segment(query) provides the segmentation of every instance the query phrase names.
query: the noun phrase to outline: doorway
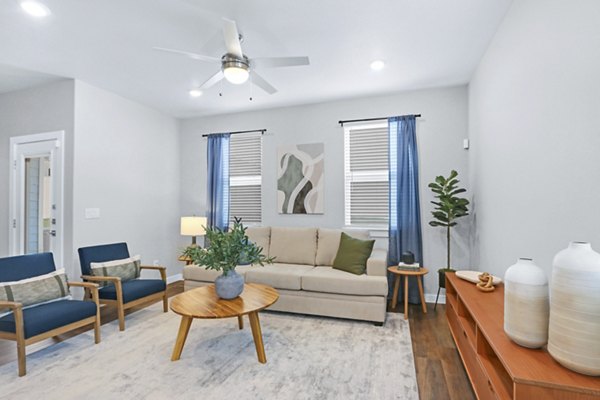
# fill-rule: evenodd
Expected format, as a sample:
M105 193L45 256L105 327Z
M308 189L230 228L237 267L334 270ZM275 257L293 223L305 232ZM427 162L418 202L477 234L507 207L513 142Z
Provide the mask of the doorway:
M11 162L10 185L10 222L9 247L11 255L32 254L46 252L53 252L57 265L63 266L63 195L64 131L14 137L10 139Z

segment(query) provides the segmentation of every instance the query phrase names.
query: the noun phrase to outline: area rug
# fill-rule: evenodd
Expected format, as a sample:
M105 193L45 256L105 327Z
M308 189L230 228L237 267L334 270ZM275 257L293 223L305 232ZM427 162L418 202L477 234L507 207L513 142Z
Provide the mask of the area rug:
M258 363L248 319L244 330L238 330L237 319L213 320L194 320L180 360L172 363L170 358L181 318L172 312L164 314L158 304L126 316L126 332L118 332L117 320L102 327L102 342L94 346L92 330L29 355L27 359L27 376L18 379L16 361L0 367L0 399L54 399L303 399L418 399L418 391L408 322L399 314L389 313L383 328L364 322L270 312L259 313L268 363Z

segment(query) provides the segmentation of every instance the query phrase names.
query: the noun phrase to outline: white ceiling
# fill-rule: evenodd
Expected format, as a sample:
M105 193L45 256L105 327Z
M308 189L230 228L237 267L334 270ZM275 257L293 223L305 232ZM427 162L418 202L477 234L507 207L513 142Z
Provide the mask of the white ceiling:
M216 0L44 0L53 13L48 19L37 20L25 15L14 0L0 2L0 63L60 76L79 79L178 117L190 117L314 102L414 89L467 83L512 0L372 0L366 1ZM226 51L202 49L216 33L220 35L222 16L234 19L244 37L243 50L249 57L290 56L310 56L311 66L259 70L260 74L280 91L271 96L248 84L237 86L225 82L206 91L202 97L190 98L188 89L200 84L214 73L217 66L153 50L153 46L170 47L219 57ZM381 72L370 71L369 64L376 59L384 59L387 67ZM0 90L10 84L0 69Z

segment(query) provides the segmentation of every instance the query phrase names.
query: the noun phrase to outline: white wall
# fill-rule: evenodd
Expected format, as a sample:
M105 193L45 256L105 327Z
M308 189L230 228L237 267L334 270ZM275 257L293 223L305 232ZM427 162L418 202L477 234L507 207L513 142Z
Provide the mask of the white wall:
M80 274L76 249L84 246L123 241L127 242L131 253L141 255L143 264L152 264L155 259L168 268L168 275L172 276L181 272L182 264L176 260L180 249L185 243L179 234L179 141L177 120L147 107L76 80L75 89L75 107L74 216L74 258L76 266L76 276ZM85 208L100 208L100 219L85 219Z
M417 133L420 158L420 182L425 263L433 272L445 264L445 243L442 230L429 227L431 195L427 185L436 175L446 174L452 169L457 169L466 182L468 154L462 147L462 141L467 135L467 87L460 86L317 104L182 120L181 125L180 153L181 157L181 213L203 215L206 209L206 140L200 136L204 133L264 128L269 129L263 139L263 225L294 226L342 227L344 223L344 185L343 130L337 122L342 119L349 119L410 114L423 114L417 121ZM325 142L325 213L321 215L279 215L276 210L276 148L282 144ZM454 265L465 269L469 260L468 221L464 220L459 228L456 241L453 245L455 250ZM437 275L432 273L426 278L425 287L427 293L435 293L437 289Z
M580 0L576 2L557 0L520 0L514 2L478 68L469 88L469 130L472 146L470 157L471 186L475 190L477 239L474 256L481 269L503 276L505 269L519 257L531 256L550 276L552 257L572 240L590 241L600 251L600 215L598 211L600 198L600 124L598 118L600 106L600 3L596 0Z
M65 267L70 266L69 256L72 252L72 208L73 174L74 110L74 80L65 80L19 91L0 94L0 186L1 190L0 199L0 257L9 256L8 244L9 222L9 189L10 156L9 141L10 137L54 131L65 131L65 161L64 170L65 176L64 195L65 225L64 239Z

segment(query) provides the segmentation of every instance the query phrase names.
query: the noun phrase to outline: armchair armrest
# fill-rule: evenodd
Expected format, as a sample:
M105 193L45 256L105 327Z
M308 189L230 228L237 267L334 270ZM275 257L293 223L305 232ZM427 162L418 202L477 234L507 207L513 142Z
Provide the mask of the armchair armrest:
M22 309L22 304L17 302L6 301L0 300L0 308L9 308L15 311L18 309Z
M372 253L367 262L367 275L372 276L387 276L387 250L381 249L373 249Z
M157 270L160 272L161 278L165 283L166 281L166 267L162 266L147 266L144 265L140 266L141 271L142 270L144 269L151 270Z
M84 288L86 293L84 297L84 301L88 294L88 293L91 294L92 299L96 304L98 308L99 306L99 295L98 288L99 290L99 285L94 283L88 282L69 282L67 283L69 287L80 287Z
M121 278L119 277L103 276L98 276L82 275L81 277L84 281L95 282L103 282L108 281L116 284L117 282L121 283Z

